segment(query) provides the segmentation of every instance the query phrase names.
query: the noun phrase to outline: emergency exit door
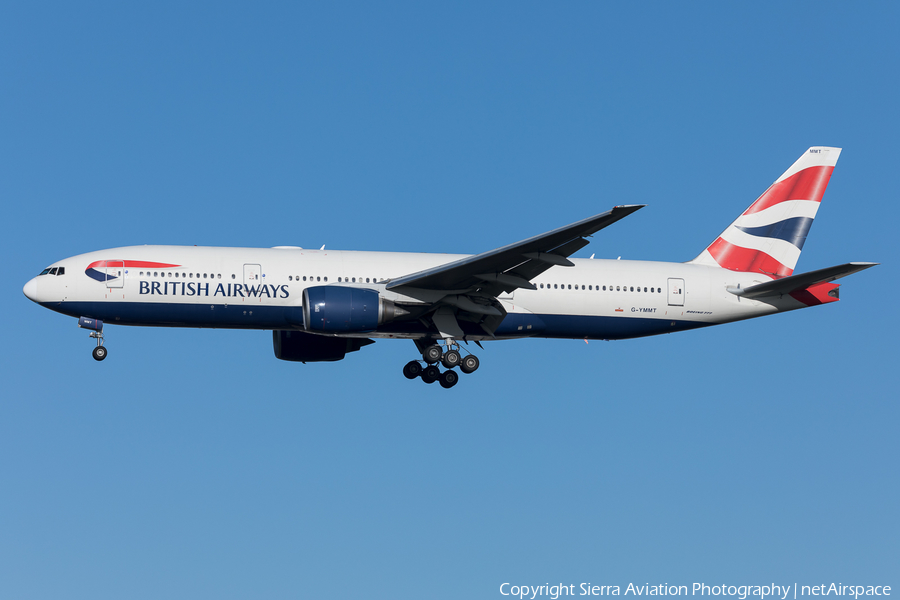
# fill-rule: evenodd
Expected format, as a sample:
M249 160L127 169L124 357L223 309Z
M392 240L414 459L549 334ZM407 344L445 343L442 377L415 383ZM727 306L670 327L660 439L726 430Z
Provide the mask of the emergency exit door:
M684 280L679 278L668 278L668 306L684 306L684 301L685 289Z

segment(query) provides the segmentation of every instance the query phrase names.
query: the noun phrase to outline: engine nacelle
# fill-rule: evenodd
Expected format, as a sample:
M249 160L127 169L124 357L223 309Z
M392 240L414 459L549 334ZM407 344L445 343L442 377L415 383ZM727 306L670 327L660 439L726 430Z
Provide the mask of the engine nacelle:
M285 330L274 330L273 335L273 345L276 358L287 361L306 362L342 361L346 353L358 351L362 347L375 342L369 339L344 338L320 336L299 331Z
M306 330L327 333L367 332L373 331L380 325L409 312L396 306L392 301L382 298L378 292L373 290L338 286L317 286L304 289L303 294L303 306L304 326Z

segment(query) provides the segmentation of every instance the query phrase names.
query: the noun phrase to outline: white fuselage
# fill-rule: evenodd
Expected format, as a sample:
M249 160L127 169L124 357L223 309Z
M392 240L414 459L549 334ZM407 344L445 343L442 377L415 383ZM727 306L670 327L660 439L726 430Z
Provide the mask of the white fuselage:
M466 257L462 255L314 250L295 248L260 249L169 246L135 246L99 251L68 258L51 265L65 270L65 275L40 275L27 284L26 292L34 301L63 314L96 318L111 324L163 326L268 329L303 329L301 307L304 288L327 285L355 286L379 291L385 298L405 304L426 301L421 294L400 294L384 289L388 281ZM537 290L520 289L498 297L508 314L493 338L540 337L618 339L658 334L734 321L806 306L789 296L763 301L742 299L725 288L746 287L771 280L766 276L695 264L597 259L573 259L574 267L553 267L532 280ZM365 333L364 337L416 338L427 334L420 322L399 320ZM490 335L475 331L467 339L492 339Z

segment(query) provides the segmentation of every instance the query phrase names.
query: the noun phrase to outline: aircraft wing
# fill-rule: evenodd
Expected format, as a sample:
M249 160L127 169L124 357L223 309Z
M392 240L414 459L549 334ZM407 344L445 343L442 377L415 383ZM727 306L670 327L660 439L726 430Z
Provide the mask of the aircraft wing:
M530 280L554 266L573 266L568 257L589 243L585 238L640 209L645 205L615 206L609 211L545 233L505 246L443 265L398 278L387 284L387 289L398 291L402 288L443 291L449 294L464 294L475 291L487 296L494 296L520 288L536 289Z
M747 298L757 298L783 295L808 288L814 285L831 282L835 280L877 265L879 263L861 262L853 262L814 271L786 277L741 289L737 288L729 288L730 293Z

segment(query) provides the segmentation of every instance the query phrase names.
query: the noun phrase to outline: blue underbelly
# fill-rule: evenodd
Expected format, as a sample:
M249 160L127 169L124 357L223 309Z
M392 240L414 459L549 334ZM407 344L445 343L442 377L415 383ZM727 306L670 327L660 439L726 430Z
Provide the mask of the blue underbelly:
M108 324L143 326L219 328L227 329L302 329L301 308L295 307L237 304L230 305L214 304L107 302L63 302L43 305L49 309L75 317L84 316L99 319ZM643 317L625 317L570 315L541 315L512 313L507 315L494 334L499 338L530 337L577 339L624 339L668 333L707 326L712 323ZM378 332L410 335L436 333L417 321L389 323L378 328ZM486 332L476 323L460 320L459 324L467 336L486 336Z

